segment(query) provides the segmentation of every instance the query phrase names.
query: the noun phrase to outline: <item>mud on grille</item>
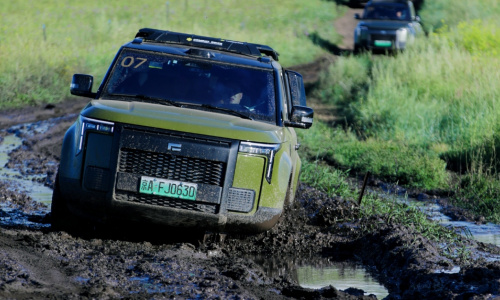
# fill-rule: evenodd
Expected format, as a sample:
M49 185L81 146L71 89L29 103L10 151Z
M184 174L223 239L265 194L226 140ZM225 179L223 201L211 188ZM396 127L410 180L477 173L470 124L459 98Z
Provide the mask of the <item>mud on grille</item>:
M171 154L151 152L147 151L132 149L123 148L120 153L119 172L132 173L161 178L186 182L199 183L221 186L223 185L225 167L225 163L194 158L177 156Z
M129 193L120 193L115 193L116 200L133 202L137 203L146 204L163 207L166 207L182 209L193 211L211 213L216 214L218 205L204 204L197 203L193 201L174 199L176 198L162 197L151 195L145 195Z

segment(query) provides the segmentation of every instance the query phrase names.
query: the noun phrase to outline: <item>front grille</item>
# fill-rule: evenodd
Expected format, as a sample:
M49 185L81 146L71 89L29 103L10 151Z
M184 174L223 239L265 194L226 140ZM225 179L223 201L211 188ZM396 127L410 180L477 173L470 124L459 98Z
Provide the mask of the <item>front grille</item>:
M393 34L387 34L383 35L379 34L373 34L371 35L371 39L372 41L379 40L386 40L394 42L396 38L397 37Z
M177 156L165 153L159 153L141 150L129 149L121 149L119 163L119 172L130 173L185 182L200 183L218 186L222 186L224 179L225 163L188 157Z
M122 201L126 201L156 206L182 209L201 212L211 213L216 214L218 205L212 204L201 204L193 201L174 199L176 198L153 196L155 195L147 195L130 193L124 192L118 192L114 195L116 199Z

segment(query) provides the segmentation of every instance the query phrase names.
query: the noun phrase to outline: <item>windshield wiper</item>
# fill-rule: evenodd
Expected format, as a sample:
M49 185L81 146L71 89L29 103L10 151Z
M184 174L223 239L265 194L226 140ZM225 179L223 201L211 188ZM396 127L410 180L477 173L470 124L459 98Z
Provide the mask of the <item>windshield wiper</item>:
M127 94L109 94L113 96L118 96L130 98L134 98L144 100L151 103L158 104L169 105L179 107L182 105L174 101L162 98L149 96L142 94L133 95Z
M211 110L224 112L227 113L237 116L238 116L245 119L254 120L252 117L246 114L233 110L227 108L219 107L208 104L198 104L188 103L190 104L184 103L182 106L198 107L199 107Z

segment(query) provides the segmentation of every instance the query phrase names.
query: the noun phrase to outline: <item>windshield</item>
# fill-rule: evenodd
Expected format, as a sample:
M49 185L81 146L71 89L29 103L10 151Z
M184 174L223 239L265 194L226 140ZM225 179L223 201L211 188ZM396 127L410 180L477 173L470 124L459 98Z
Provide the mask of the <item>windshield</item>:
M136 101L154 101L161 104L170 105L176 105L222 113L237 115L255 120L276 123L274 79L272 70L258 69L219 63L210 61L173 56L160 53L139 51L126 49L119 56L104 90L106 96L125 100L130 99Z
M400 20L409 21L411 20L411 16L409 8L405 5L401 5L390 3L391 4L376 3L366 7L365 8L363 19L388 20Z

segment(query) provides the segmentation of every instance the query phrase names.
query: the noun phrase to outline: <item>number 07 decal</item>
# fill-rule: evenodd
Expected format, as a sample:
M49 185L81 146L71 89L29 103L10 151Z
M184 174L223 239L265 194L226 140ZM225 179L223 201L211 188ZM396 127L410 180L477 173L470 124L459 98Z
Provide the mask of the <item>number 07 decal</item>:
M121 66L127 68L133 66L136 61L134 60L138 60L137 64L133 67L135 68L139 68L138 67L143 64L148 60L144 58L135 58L131 56L127 56L125 57L124 57L121 63Z

